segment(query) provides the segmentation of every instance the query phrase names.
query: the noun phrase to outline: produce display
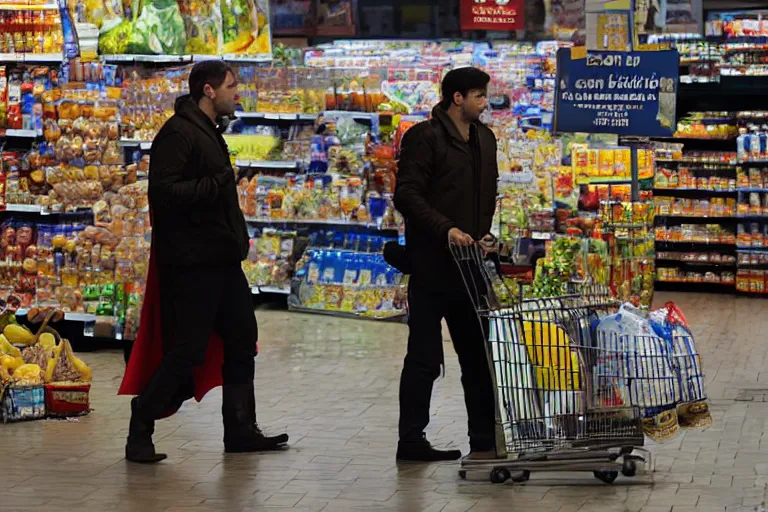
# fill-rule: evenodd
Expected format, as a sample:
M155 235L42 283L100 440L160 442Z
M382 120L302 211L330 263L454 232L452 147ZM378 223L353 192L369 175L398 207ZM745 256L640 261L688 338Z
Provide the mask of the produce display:
M63 311L50 309L30 311L32 324L40 324L34 332L16 323L15 311L7 309L0 314L0 324L3 328L0 337L0 421L4 422L37 419L47 417L67 417L90 413L88 398L92 376L92 369L74 354L68 340L62 338L50 324L63 318Z
M175 55L194 54L236 54L266 56L271 55L271 40L268 4L265 0L218 0L214 2L203 2L195 0L141 0L128 4L115 0L101 0L87 3L80 7L70 4L71 14L83 32L85 23L99 30L98 44L100 53L105 55L124 54Z

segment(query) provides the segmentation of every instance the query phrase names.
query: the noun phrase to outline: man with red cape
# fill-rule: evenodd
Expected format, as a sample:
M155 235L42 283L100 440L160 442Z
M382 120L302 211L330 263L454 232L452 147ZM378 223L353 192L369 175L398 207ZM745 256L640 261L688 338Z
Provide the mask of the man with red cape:
M236 76L223 61L205 61L194 65L189 78L190 94L177 98L174 116L163 126L153 142L150 165L149 196L153 229L149 271L139 332L119 394L138 394L131 402L132 413L126 447L126 460L139 463L157 463L167 456L157 453L152 440L155 421L174 413L185 400L194 397L199 400L212 388L223 384L224 447L227 453L254 452L284 448L289 438L285 433L271 438L264 435L256 423L254 388L254 360L257 350L258 331L249 286L240 264L248 255L249 238L244 218L240 209L228 148L215 121L222 116L233 116L238 98Z

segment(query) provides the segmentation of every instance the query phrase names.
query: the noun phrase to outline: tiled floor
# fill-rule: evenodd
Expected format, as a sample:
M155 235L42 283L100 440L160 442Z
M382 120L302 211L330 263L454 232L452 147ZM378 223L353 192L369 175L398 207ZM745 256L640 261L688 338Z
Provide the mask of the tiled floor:
M282 453L224 456L221 443L220 392L211 393L201 404L190 404L172 419L159 422L156 443L171 459L152 468L127 464L122 458L128 418L128 398L114 396L123 371L121 352L83 354L94 367L93 414L78 421L44 421L0 426L0 510L157 511L269 510L340 511L361 510L474 512L510 510L571 511L725 512L763 510L768 482L768 441L763 445L763 431L768 422L768 403L736 401L740 389L768 389L768 301L700 295L664 295L658 300L677 299L694 327L699 349L703 353L715 425L706 432L687 432L667 444L650 446L656 455L656 474L636 480L620 479L612 487L598 482L588 474L549 475L536 473L527 484L492 485L485 479L460 481L456 464L395 464L398 378L405 346L405 326L276 312L259 312L262 352L257 361L258 414L267 431L287 430L291 436L291 450ZM436 385L429 436L435 444L467 449L465 417L457 364L451 348L447 350L447 376Z

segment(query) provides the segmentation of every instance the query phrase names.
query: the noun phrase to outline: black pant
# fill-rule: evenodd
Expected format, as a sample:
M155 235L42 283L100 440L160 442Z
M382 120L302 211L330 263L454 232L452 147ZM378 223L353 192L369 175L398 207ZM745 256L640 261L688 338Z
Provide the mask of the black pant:
M473 451L487 451L495 448L495 411L494 392L485 345L487 322L481 324L466 290L459 289L438 292L428 288L419 279L411 277L408 290L409 312L409 340L400 385L400 407L399 438L404 441L420 439L429 421L431 396L434 380L440 375L440 367L443 362L442 319L446 320L461 367L461 377L468 416L470 446Z
M204 363L211 333L215 333L223 339L224 361L222 372L225 385L253 384L258 330L252 302L251 290L239 264L187 267L163 266L159 268L161 309L164 351L164 357L150 382L139 397L147 411L147 415L157 417L169 407L192 396L192 371Z

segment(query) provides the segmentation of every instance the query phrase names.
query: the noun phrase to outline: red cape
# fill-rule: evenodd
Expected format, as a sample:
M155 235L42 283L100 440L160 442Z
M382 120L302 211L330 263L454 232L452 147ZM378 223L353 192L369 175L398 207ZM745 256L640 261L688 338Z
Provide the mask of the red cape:
M159 282L155 252L151 247L144 298L140 318L139 330L137 334L123 380L118 392L119 395L138 395L158 367L163 357L163 341L162 337ZM222 385L223 345L222 339L211 332L204 364L194 370L194 398L199 402L212 389ZM174 414L177 410L172 410L168 415Z

